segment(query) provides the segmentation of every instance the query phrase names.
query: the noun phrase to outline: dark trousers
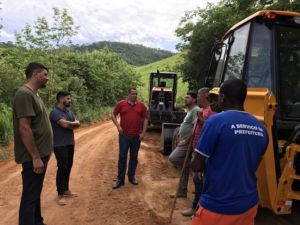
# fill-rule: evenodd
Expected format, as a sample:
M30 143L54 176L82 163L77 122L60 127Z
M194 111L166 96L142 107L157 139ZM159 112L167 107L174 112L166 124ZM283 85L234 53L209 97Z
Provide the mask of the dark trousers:
M192 205L192 209L195 210L197 209L197 206L199 202L203 187L203 177L199 178L198 173L193 173L193 180L195 187L195 192L194 199Z
M124 134L120 134L119 137L119 151L118 172L118 179L124 182L127 164L127 158L129 148L130 150L130 154L128 170L128 179L133 178L135 177L135 173L138 162L138 153L140 146L140 141L139 136L128 136Z
M44 179L49 158L48 156L42 158L45 168L43 174L38 174L34 173L33 168L33 161L22 163L22 178L23 186L21 199L19 211L19 225L43 225L43 218L41 215L41 195L43 184Z
M173 165L178 166L183 166L188 149L188 146L186 145L184 146L176 147L169 156L169 160L171 161ZM183 172L182 171L182 175L180 178L180 186L179 193L185 195L186 195L188 190L189 173L190 167L189 169L189 164L187 164ZM188 163L190 160L191 159L188 159Z
M73 163L74 151L74 145L70 145L66 146L54 147L54 151L57 162L57 166L56 183L58 195L63 195L65 191L69 190L69 183L70 175Z

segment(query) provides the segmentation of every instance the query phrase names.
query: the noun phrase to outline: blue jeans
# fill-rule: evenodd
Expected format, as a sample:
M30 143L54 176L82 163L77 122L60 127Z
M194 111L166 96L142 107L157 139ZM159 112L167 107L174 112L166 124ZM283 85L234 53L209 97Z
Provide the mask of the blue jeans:
M22 164L22 177L23 187L20 206L19 211L19 225L40 225L44 224L43 222L43 218L41 215L41 200L40 198L47 166L48 161L50 156L47 156L42 158L45 167L43 174L37 174L33 172L33 161L26 162Z
M119 137L119 151L118 172L118 179L124 182L127 164L127 158L129 148L130 150L130 155L128 171L128 178L130 179L135 177L135 173L138 162L138 153L140 146L140 140L139 136L128 136L124 134L120 134Z
M193 180L195 187L195 192L194 199L192 205L192 209L195 210L197 209L197 206L199 202L200 197L202 192L203 186L203 178L204 180L203 176L202 179L199 178L198 173L193 172Z

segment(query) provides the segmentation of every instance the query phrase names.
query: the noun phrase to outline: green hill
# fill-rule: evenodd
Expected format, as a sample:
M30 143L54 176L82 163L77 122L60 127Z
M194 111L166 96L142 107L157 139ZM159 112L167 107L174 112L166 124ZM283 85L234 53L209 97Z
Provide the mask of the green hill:
M102 42L96 42L88 45L74 46L73 47L78 50L81 51L91 51L106 48L113 52L117 53L128 63L135 66L139 66L149 64L171 56L175 54L171 52L164 50L152 48L149 48L142 45L137 44L133 44L118 42L100 41Z
M144 66L136 67L136 72L141 76L141 80L143 84L138 90L139 92L139 98L143 100L146 103L148 103L149 85L149 76L151 72L154 72L158 70L162 72L176 72L179 76L178 84L177 99L177 104L182 105L183 103L183 98L185 95L188 89L188 84L182 82L181 73L179 72L179 68L183 61L182 53L179 53L175 55L157 62L149 64Z

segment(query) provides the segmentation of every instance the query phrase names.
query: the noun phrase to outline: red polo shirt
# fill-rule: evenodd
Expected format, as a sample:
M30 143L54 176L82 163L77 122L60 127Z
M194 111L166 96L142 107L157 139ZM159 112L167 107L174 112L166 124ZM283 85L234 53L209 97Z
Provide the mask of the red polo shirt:
M123 130L124 133L129 136L136 136L140 134L142 132L144 119L148 118L147 109L144 104L138 101L134 104L130 104L127 100L122 100L118 102L113 111L113 113L116 117L119 113L120 114L121 122L120 120L120 125Z

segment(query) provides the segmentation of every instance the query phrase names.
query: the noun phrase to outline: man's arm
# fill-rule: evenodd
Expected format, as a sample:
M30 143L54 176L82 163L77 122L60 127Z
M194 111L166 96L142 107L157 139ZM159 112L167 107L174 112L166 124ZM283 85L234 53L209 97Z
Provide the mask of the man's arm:
M186 138L180 141L177 145L178 147L188 145L190 141L191 141L194 136L194 127L193 128ZM193 127L194 125L195 127L195 122L196 124L198 119L196 118L193 123Z
M112 111L111 116L111 118L113 122L117 128L119 133L122 134L123 132L123 130L120 125L118 121L116 115L115 117L114 111Z
M79 127L80 127L80 122L79 120L71 121L66 121L68 120L61 118L63 119L59 119L57 122L57 124L64 128L71 129L75 129Z
M200 110L197 114L197 119L203 123L205 122L205 120L203 116L203 110Z
M203 172L204 170L204 165L206 157L205 157L197 152L195 152L194 157L192 159L191 163L191 167L194 172Z
M145 118L143 124L143 129L141 134L140 135L140 139L141 141L144 137L147 130L148 122L148 118Z
M33 166L34 170L33 171L38 174L41 174L44 170L44 164L42 160L41 159L39 152L35 143L31 127L30 126L31 122L31 118L29 117L23 117L18 119L19 124L18 128L20 133L21 139L24 145L31 156L33 160Z
M193 135L193 134L192 130L189 135L184 139L180 141L177 145L178 147L188 145Z

